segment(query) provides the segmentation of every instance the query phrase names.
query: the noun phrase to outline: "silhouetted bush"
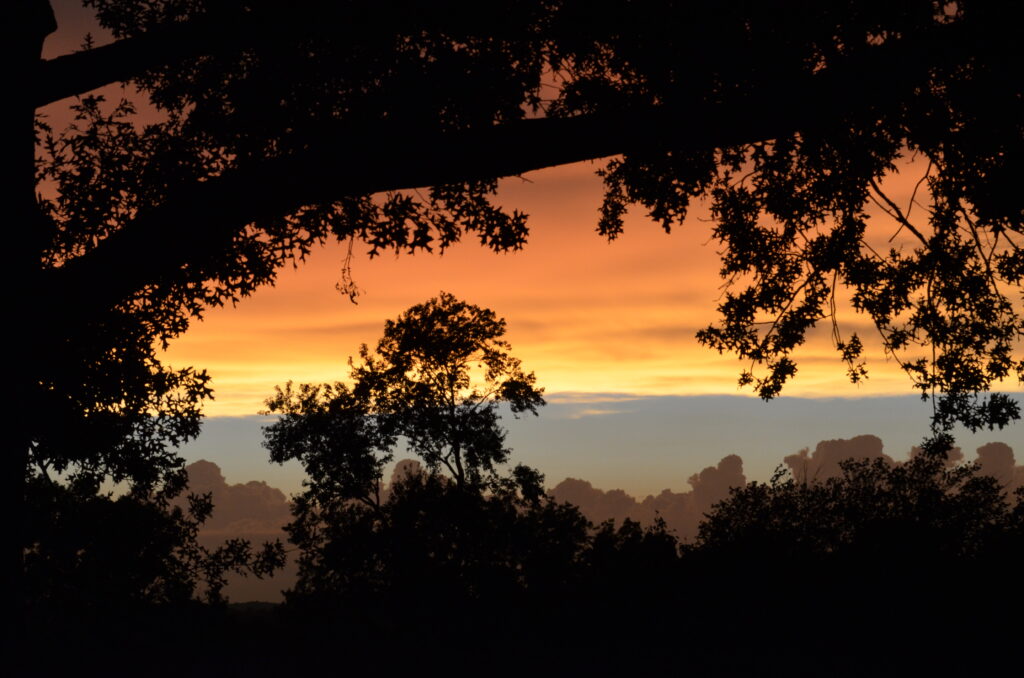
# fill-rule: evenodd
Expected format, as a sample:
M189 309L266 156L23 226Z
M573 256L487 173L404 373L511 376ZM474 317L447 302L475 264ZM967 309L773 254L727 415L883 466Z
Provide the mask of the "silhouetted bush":
M36 474L28 479L27 503L31 508L28 530L24 537L26 600L40 614L100 613L126 612L154 604L183 604L200 599L212 603L223 603L222 591L228 571L263 576L282 566L283 552L280 544L266 544L255 552L248 541L235 538L212 550L197 542L198 529L213 509L208 495L190 495L187 510L169 504L169 498L181 489L171 485L163 491L145 495L129 493L118 496L100 491L91 483L78 478L64 484Z
M761 561L802 561L864 563L899 560L903 564L922 567L940 562L987 561L1002 555L1014 533L1020 533L1020 497L1009 497L996 479L981 475L975 465L948 466L946 457L953 440L942 434L927 442L920 452L901 465L882 459L842 461L842 475L821 482L784 479L780 470L768 484L755 482L732 490L728 499L716 505L701 525L696 545L687 549L694 557L723 559L756 558Z
M788 648L790 661L802 658L806 675L892 674L939 669L975 670L998 656L969 649L972 643L1008 643L1019 631L1017 620L1003 620L1003 612L1024 602L1016 582L1023 552L1024 493L1009 496L995 479L981 475L974 465L951 466L946 459L953 439L939 434L905 464L879 459L841 462L841 474L821 482L783 479L781 471L768 483L751 483L735 490L708 514L695 544L682 547L687 579L703 583L690 602L709 612L708 623L726 628L746 641L754 654ZM957 643L939 651L935 641L953 634ZM803 635L817 628L825 636Z

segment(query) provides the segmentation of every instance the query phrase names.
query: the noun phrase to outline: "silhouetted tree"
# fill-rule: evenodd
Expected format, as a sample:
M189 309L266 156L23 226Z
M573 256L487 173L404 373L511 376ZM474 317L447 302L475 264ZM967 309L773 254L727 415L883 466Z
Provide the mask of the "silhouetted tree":
M490 311L443 294L413 307L387 323L374 352L363 344L358 364L350 360L352 384L287 386L268 401L269 413L280 413L281 419L265 428L265 445L276 463L297 459L308 473L304 493L294 498L294 521L284 529L301 551L299 581L290 599L362 601L371 606L390 604L426 610L444 601L453 615L460 604L511 598L531 579L537 589L551 590L551 582L566 577L586 539L588 524L576 508L555 503L545 496L540 473L521 465L503 473L510 451L505 445L497 407L504 405L516 413L537 411L544 403L533 373L525 373L504 339L505 322ZM424 468L398 468L390 487L383 486L383 473L400 441L424 462Z
M693 196L706 194L713 203L726 278L753 275L754 285L722 303L723 323L700 334L704 342L766 365L766 376L743 375L765 397L774 396L796 369L791 354L811 326L828 319L837 290L848 287L858 309L870 315L889 350L900 356L922 343L936 347L935 358L903 360L918 389L948 394L937 414L940 426L961 419L971 427L1002 424L1017 415L1014 403L1001 397L975 403L975 395L1024 367L1012 351L1022 323L1004 289L1019 284L1020 206L1013 189L1021 143L1017 61L1009 52L1018 9L999 2L951 3L927 0L892 5L852 0L813 8L786 0L756 5L592 4L568 0L504 5L484 11L464 0L454 0L423 10L386 3L365 7L308 0L283 11L271 3L168 0L140 5L122 0L88 0L120 41L45 64L34 102L40 103L131 76L171 117L138 157L155 169L126 190L138 199L114 221L125 235L97 242L61 272L63 290L77 290L74 279L89 279L90 293L61 301L77 319L120 303L158 281L191 280L230 296L272 279L273 269L327 237L366 239L375 249L443 247L470 230L495 249L518 248L527 236L523 214L506 214L487 202L497 177L579 159L625 154L602 170L607 190L599 231L612 238L620 232L625 207L638 202L667 228L681 221ZM927 156L931 212L917 224L882 193L878 183L906 150ZM871 199L883 205L915 243L901 250L879 252L865 235L865 206ZM835 333L836 347L855 380L864 377L860 338ZM434 185L424 200L400 192L372 202L369 193ZM561 84L553 100L540 96L545 71ZM147 243L161 243L145 257L134 256ZM546 115L524 121L524 107Z
M937 425L1000 426L1020 415L1012 399L981 395L1002 377L1024 374L1016 343L1023 325L1009 294L1021 282L1021 74L1015 52L1021 7L995 0L819 3L593 3L570 0L489 4L453 0L422 7L302 0L286 8L261 0L86 0L117 41L40 63L41 42L55 27L47 0L27 0L10 9L7 61L17 99L4 138L5 195L14 229L7 250L11 317L19 319L8 383L17 395L4 476L15 516L24 515L24 470L31 465L87 465L111 476L140 474L144 483L181 465L167 446L195 434L198 406L208 393L204 374L160 365L152 348L182 333L205 308L244 297L322 241L362 239L376 251L443 248L469 233L497 251L519 248L527 237L526 216L491 204L497 178L552 165L619 154L602 170L607 191L598 231L610 238L621 232L624 209L637 203L667 228L680 224L692 197L710 197L727 278L753 286L725 296L720 324L701 333L701 341L767 367L765 376L742 375L764 397L774 396L796 369L792 353L815 323L833 319L833 297L846 288L923 393L946 394L937 409ZM86 96L77 102L77 125L64 132L29 127L38 107L121 80L134 82L165 117L146 127L131 124L131 109ZM930 212L915 222L883 193L879 183L906 151L927 157ZM881 202L915 245L879 250L866 235L865 204ZM864 376L860 337L844 337L835 325L835 345L855 380ZM544 95L546 79L559 84L552 98ZM157 433L148 422L154 413L166 426ZM422 198L402 190L429 185Z
M1002 543L1000 535L1019 528L1015 521L1020 509L996 479L981 475L976 465L948 466L945 457L953 442L946 434L928 440L917 454L902 464L882 458L841 461L841 475L823 480L784 478L780 469L769 484L755 482L732 490L728 499L715 505L702 524L694 549L706 553L724 553L735 547L761 559L819 558L856 559L875 557L936 564L944 560L982 558L991 546Z
M976 648L1011 640L1019 631L1016 621L1001 622L1003 612L1024 602L1013 581L1024 553L1024 491L1010 497L996 479L981 475L976 465L951 466L946 460L953 439L939 434L925 443L921 451L903 464L882 458L842 461L840 475L823 480L784 478L781 469L770 483L755 482L734 490L707 515L695 544L682 547L686 575L704 582L706 588L692 597L692 604L714 612L708 623L736 624L736 631L767 651L792 642L791 629L810 624L826 630L832 641L797 643L792 658L810 673L861 675L871 666L886 666L886 676L908 670L963 672L999 662ZM941 652L921 651L952 626L962 630L963 645ZM866 643L861 638L868 628L876 637L900 637L900 643ZM898 656L900 664L885 661Z
M505 446L497 406L534 413L543 402L532 373L525 373L504 339L505 324L492 313L443 293L388 322L374 352L364 345L351 373L352 384L287 386L268 401L269 411L282 417L263 429L272 461L298 460L308 473L304 492L294 498L294 521L284 528L300 550L298 583L288 595L289 603L331 614L389 619L393 626L442 634L458 629L461 637L482 639L498 629L513 630L518 622L537 630L550 624L542 610L558 609L561 620L585 629L587 612L596 608L619 610L642 607L664 593L662 584L678 560L676 541L661 522L646 531L630 520L617 528L611 521L595 529L575 506L556 502L544 492L540 473L521 464L505 471L510 452ZM424 464L399 463L387 488L383 483L383 470L402 441Z
M213 550L198 543L198 529L214 509L208 495L190 495L186 510L168 503L182 488L169 487L151 496L105 493L80 476L61 484L41 475L30 478L28 485L29 505L32 509L28 533L32 538L23 545L26 555L26 585L28 598L36 615L101 614L105 616L135 612L147 604L184 604L200 598L211 603L224 603L222 591L228 572L263 576L282 566L284 555L280 542L254 553L250 542L236 538Z
M520 361L508 353L510 346L504 339L505 322L493 313L445 294L410 308L395 320L385 322L384 333L373 352L364 344L360 351L360 364L350 362L353 385L301 385L296 391L290 383L267 402L269 413L280 413L284 417L264 430L272 461L300 460L307 469L313 482L328 478L343 500L356 499L370 505L379 505L384 465L393 460L393 449L400 435L410 451L421 458L430 472L445 470L457 485L478 488L497 480L497 467L505 463L511 451L504 446L505 434L499 424L498 406L507 405L515 415L543 406L542 388L535 387L535 376L522 370Z

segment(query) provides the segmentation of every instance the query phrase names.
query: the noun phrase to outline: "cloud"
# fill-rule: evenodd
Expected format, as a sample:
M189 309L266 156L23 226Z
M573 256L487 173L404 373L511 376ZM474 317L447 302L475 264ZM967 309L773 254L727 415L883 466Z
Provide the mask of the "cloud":
M401 459L395 466L390 479L389 486L392 486L399 482L404 481L411 477L420 475L424 470L421 462L411 459Z
M860 435L850 439L839 439L822 441L818 443L813 453L806 448L795 454L784 457L784 462L796 480L801 482L818 481L822 482L842 474L839 462L849 459L884 459L891 464L894 460L883 453L883 442L875 435Z
M589 481L573 478L567 478L548 492L556 501L569 503L579 507L589 520L597 524L611 519L620 522L626 518L640 519L637 501L620 489L605 491L593 487Z
M281 533L283 525L291 520L290 504L282 491L262 481L251 481L239 484L228 484L217 464L203 459L186 466L189 477L189 492L197 494L211 492L214 509L212 515L201 527L201 533L205 536L221 535L225 536L274 535ZM177 504L184 505L185 498L179 498Z
M256 549L264 542L286 539L282 527L291 520L290 504L283 492L262 481L250 481L246 483L228 484L217 464L204 460L200 460L186 466L189 477L188 493L212 493L213 513L201 527L198 536L200 544L212 550L220 546L228 539L243 538L250 540ZM283 602L282 591L293 587L297 580L297 562L290 557L283 568L272 577L260 579L228 572L225 593L233 602L265 601L270 602ZM184 507L188 500L182 495L172 503Z
M742 457L732 454L688 477L689 490L677 492L669 489L639 500L620 489L601 490L585 480L569 477L548 491L556 501L577 505L590 521L596 524L612 519L619 525L626 517L650 526L659 516L679 539L689 541L696 537L700 523L715 504L728 498L731 488L742 488L747 484ZM212 517L203 527L199 538L212 547L229 537L245 537L257 542L284 536L280 529L290 518L289 503L283 492L260 481L228 485L217 463L201 460L187 466L191 492L212 492L215 507ZM807 478L812 481L824 481L840 473L839 462L845 459L883 459L890 463L898 463L884 453L881 439L873 435L862 435L847 439L824 440L818 443L813 452L806 448L784 458L784 462L797 479ZM1024 466L1017 465L1012 448L1005 443L993 442L977 448L977 461L983 474L994 476L1009 492L1024 485ZM229 580L228 595L234 600L281 600L280 590L294 586L297 571L293 560L283 572L269 580L243 579L233 575ZM390 479L391 484L404 477L422 470L421 462L404 458L396 464ZM955 447L949 456L949 466L965 462L964 453ZM913 448L910 457L920 453L919 448Z
M624 413L626 410L605 408L588 408L577 411L565 415L565 418L572 419L578 419L595 416L604 416L620 414Z
M1016 465L1013 450L1009 445L1001 442L992 442L977 448L977 462L980 467L982 474L994 477L1008 492L1012 492L1018 488L1024 487L1024 466Z
M665 489L661 493L638 500L619 489L605 491L594 487L590 482L575 478L567 478L550 490L549 494L557 501L575 504L591 522L598 523L611 519L619 523L627 517L649 526L659 517L665 520L667 527L683 540L692 540L697 534L700 522L715 504L728 498L730 488L743 488L746 484L742 459L737 455L727 455L715 466L710 466L688 478L691 490L681 492ZM797 481L822 482L841 474L840 462L847 459L882 459L891 464L898 463L883 452L883 441L875 435L860 435L849 439L835 439L818 442L813 452L806 448L784 458L784 462ZM1012 448L1004 443L990 443L978 448L978 463L983 474L993 476L1010 492L1024 485L1024 466L1016 465ZM952 448L947 465L952 466L965 461L961 448ZM910 457L920 453L920 448L912 448Z
M545 396L548 402L554 404L582 404L613 403L634 401L643 399L647 396L618 393L567 392L559 392L551 394Z
M950 468L964 462L964 455L960 447L956 446L947 452L947 457L945 465ZM913 446L909 455L911 458L915 457L923 451L919 446Z
M714 504L727 498L731 487L742 487L746 484L742 459L736 455L727 455L715 466L708 467L688 479L692 489L685 492L674 492L667 488L657 495L649 495L640 502L620 489L605 491L593 487L589 482L569 477L551 489L549 493L555 500L576 505L591 522L598 523L611 519L619 523L627 517L649 526L659 517L665 521L667 527L681 539L689 540L696 536L700 522Z

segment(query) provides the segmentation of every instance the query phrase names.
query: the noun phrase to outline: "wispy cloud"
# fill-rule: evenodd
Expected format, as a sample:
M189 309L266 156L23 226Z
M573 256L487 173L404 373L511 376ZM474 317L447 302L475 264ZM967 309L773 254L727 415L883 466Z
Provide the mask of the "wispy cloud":
M565 415L565 418L572 419L581 419L586 417L603 416L622 414L627 410L600 408L587 408L585 409L571 412Z
M609 403L635 401L645 397L644 395L621 393L599 393L577 392L559 392L544 395L548 403L564 405L577 404L586 404Z

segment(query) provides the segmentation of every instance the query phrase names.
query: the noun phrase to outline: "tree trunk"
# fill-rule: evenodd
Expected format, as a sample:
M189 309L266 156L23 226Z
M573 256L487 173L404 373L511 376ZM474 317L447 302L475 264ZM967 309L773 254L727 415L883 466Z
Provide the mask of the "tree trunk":
M7 105L4 128L0 136L0 167L5 178L3 192L6 219L4 281L6 300L8 354L6 368L8 447L3 453L1 493L7 506L10 527L5 540L3 563L6 599L15 617L25 613L24 566L24 547L28 517L25 492L25 483L30 444L34 434L32 422L40 420L35 405L37 385L33 367L46 357L39 353L39 319L46 310L39 307L36 294L38 288L42 239L45 228L36 200L35 173L34 92L37 87L42 45L45 37L57 28L49 0L17 0L3 6L4 23L7 29L2 49L6 71L14 81L7 90L16 96ZM18 619L10 619L16 632L6 640L17 643L24 626Z

